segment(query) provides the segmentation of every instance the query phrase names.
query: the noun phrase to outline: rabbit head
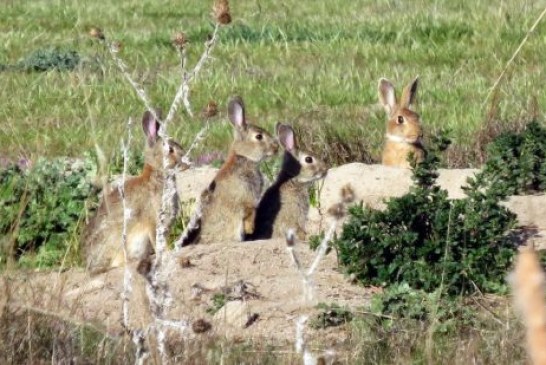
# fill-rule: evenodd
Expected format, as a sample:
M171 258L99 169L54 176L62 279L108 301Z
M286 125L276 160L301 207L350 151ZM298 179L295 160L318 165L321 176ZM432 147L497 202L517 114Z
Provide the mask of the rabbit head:
M232 145L232 151L237 155L242 156L254 162L260 162L266 158L274 155L278 152L279 145L273 136L263 129L254 125L247 123L245 115L245 110L244 103L241 97L236 96L229 101L228 108L229 119L234 128L234 141Z
M310 183L325 177L328 169L327 165L320 159L310 153L299 150L293 128L289 125L278 123L276 126L277 135L280 142L286 152L284 156L283 164L281 174L285 174L284 178L289 178L301 183Z
M146 111L143 116L142 121L142 126L146 137L145 154L145 163L151 166L155 170L160 171L164 169L163 154L163 141L161 137L159 137L159 132L161 125L154 117L150 111ZM184 152L181 146L173 140L169 139L167 142L169 147L167 168L176 168L182 170L186 170L189 166L181 161L184 154ZM161 112L156 110L156 114L160 119L161 115Z
M402 142L412 144L420 143L423 135L419 114L412 110L412 108L416 100L418 85L418 78L416 78L404 88L401 98L397 101L394 85L387 79L381 77L378 87L380 101L388 115L387 128L387 139L396 142Z

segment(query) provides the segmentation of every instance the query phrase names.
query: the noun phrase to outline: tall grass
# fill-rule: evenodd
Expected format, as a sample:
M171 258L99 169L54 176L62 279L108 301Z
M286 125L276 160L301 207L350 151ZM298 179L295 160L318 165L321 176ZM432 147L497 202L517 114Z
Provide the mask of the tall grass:
M232 4L234 22L222 37L216 58L196 82L192 95L193 108L198 112L211 99L219 102L223 114L227 98L236 93L246 97L250 116L271 127L278 121L301 122L301 131L321 129L325 156L334 164L352 160L377 161L382 141L385 115L375 110L377 78L386 76L401 84L418 74L422 81L419 108L428 134L440 127L453 129L456 150L462 150L458 166L482 162L472 145L488 117L503 125L531 118L528 101L534 95L539 106L545 103L546 95L541 92L545 79L541 56L546 50L544 39L545 24L539 24L499 86L496 95L484 105L488 92L541 9L536 2L509 0L502 3L422 0L416 2L392 1L339 1L326 4L291 0L280 3L273 1L251 1ZM13 65L35 50L54 46L77 51L83 59L76 71L43 73L8 71L0 72L0 114L4 126L0 135L0 154L10 156L62 155L79 156L96 141L111 155L125 119L141 114L142 107L107 56L86 34L90 26L99 26L124 44L123 56L134 71L133 76L143 83L157 106L165 108L178 84L179 60L169 40L175 31L185 30L191 42L188 52L190 64L199 56L200 46L211 29L207 24L209 10L205 1L188 0L181 3L165 1L138 3L130 1L83 2L38 0L30 2L7 2L0 16L0 40L6 47L0 54L0 64ZM224 150L230 139L229 129L218 118L202 148L194 152ZM187 144L204 123L197 112L195 118L175 120L174 137ZM302 134L303 144L319 143L314 133Z

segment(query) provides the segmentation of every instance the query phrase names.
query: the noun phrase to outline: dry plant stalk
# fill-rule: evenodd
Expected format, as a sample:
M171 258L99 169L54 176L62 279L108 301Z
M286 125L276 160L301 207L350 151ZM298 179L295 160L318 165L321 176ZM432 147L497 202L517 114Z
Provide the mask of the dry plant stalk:
M482 104L483 108L491 96L496 90L502 80L506 74L509 68L516 58L529 38L546 14L546 6L541 13L537 18L531 27L527 32L525 36L511 57L506 64L504 68L497 79L494 84L489 90L487 95Z
M314 291L314 287L312 278L315 272L326 253L328 246L334 235L339 222L343 219L346 211L346 205L352 203L356 197L353 189L350 184L343 186L340 192L341 201L328 209L328 213L332 216L333 220L329 228L319 246L318 251L312 263L307 271L304 270L300 261L294 251L295 241L295 230L289 229L286 234L286 245L288 253L294 264L302 280L302 284L303 298L305 303L311 303L315 300ZM296 323L296 330L295 349L298 354L302 354L304 365L319 364L326 364L326 357L322 355L317 355L307 350L304 335L305 324L309 318L305 315L301 315ZM324 354L331 359L335 356L334 351L328 351Z
M329 244L335 232L339 219L335 219L332 223L327 233L321 242L317 254L307 272L303 268L300 261L294 251L295 239L295 230L289 229L286 236L287 248L288 253L301 277L303 285L302 284L303 298L305 303L313 303L315 299L314 292L314 286L312 277L318 266L325 254ZM301 315L296 323L296 330L295 349L298 354L302 354L305 365L321 363L325 361L323 356L314 354L307 349L304 334L305 325L308 319L307 315Z
M546 365L546 311L545 294L546 276L541 267L540 262L536 253L531 247L520 248L512 278L512 283L515 301L517 306L522 314L526 330L527 346L532 365Z
M90 32L91 36L101 41L107 48L110 55L121 72L154 118L160 123L161 127L159 134L163 141L163 161L166 174L162 197L162 202L159 214L156 235L155 259L152 264L149 272L146 276L148 283L146 290L150 305L150 311L154 319L154 328L156 335L158 351L161 356L161 363L170 363L165 346L166 335L164 327L174 327L182 331L188 326L184 323L165 320L165 309L171 301L171 297L167 283L167 274L162 269L165 265L165 254L167 247L167 236L176 215L178 206L178 198L176 188L176 173L174 169L168 167L169 163L168 124L172 121L181 102L183 103L189 116L193 116L189 99L190 85L196 78L206 62L211 56L211 52L218 40L218 30L221 24L225 24L225 14L229 16L229 5L227 0L222 0L222 4L218 11L215 3L215 14L220 10L223 15L223 21L216 17L217 21L211 38L206 41L204 51L192 71L186 72L186 55L185 48L187 40L183 34L174 38L173 42L180 52L182 77L181 81L166 118L162 122L156 113L145 90L134 80L128 71L128 67L118 55L122 45L118 42L109 42L102 31L94 27ZM145 344L145 333L141 330L133 330L133 340L137 346L137 363L143 363L148 353ZM125 265L123 301L123 324L126 328L129 324L128 313L128 299L130 292L130 276L127 265ZM124 206L124 216L122 241L126 263L127 262L126 241L126 228L128 216L125 204L123 186L120 190ZM183 160L189 160L189 154L202 139L209 123L199 132L185 155ZM127 146L124 145L124 169L122 187L125 181Z
M122 299L122 323L125 330L129 332L129 298L132 291L131 283L132 277L127 264L128 260L127 247L127 225L131 215L131 211L127 205L125 194L125 186L129 153L129 148L132 136L131 134L132 120L130 117L127 123L127 139L126 143L122 139L121 146L122 144L123 162L122 178L117 188L122 202L123 212L122 235L122 242L121 242L124 259L124 273Z
M166 124L172 120L178 109L181 101L183 103L187 112L193 118L193 114L189 98L190 85L194 81L204 65L209 58L212 51L217 42L218 36L219 25L217 22L216 24L211 38L205 42L205 48L201 56L191 72L186 71L186 58L185 47L180 50L182 62L181 60L182 81L176 93L166 118L165 119Z

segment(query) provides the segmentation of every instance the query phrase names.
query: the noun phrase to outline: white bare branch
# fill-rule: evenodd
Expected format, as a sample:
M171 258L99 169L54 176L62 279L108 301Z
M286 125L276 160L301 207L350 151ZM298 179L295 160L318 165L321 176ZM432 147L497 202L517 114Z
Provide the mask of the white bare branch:
M164 123L168 124L174 117L182 101L189 116L193 118L193 114L189 100L190 85L197 76L206 62L210 57L211 52L216 44L218 32L220 26L217 22L216 24L211 38L205 42L205 48L200 58L191 72L185 72L185 66L186 60L182 60L183 69L182 81L176 93Z

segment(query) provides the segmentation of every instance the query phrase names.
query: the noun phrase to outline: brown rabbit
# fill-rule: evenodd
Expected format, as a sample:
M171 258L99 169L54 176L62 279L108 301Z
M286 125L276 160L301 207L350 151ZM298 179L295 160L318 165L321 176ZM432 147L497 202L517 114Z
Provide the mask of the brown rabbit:
M289 125L277 124L276 128L278 139L285 150L281 169L277 178L273 185L266 190L258 205L255 223L255 232L250 239L284 238L288 229L293 228L299 240L304 240L306 235L305 227L309 208L309 187L313 182L326 176L328 168L324 162L311 154L299 150L293 129Z
M160 125L149 111L145 111L142 121L142 125L146 136L145 155L145 161L142 173L138 176L130 178L125 182L124 193L129 214L127 229L127 252L129 261L144 258L154 251L158 215L161 205L162 194L165 177L163 161L163 141L158 135ZM122 200L117 189L105 193L95 216L86 227L84 231L84 252L88 269L92 272L100 272L112 267L122 266L124 262L124 255L122 245L123 209ZM185 169L189 166L182 163L183 151L181 145L169 139L169 168Z
M522 247L519 252L516 261L515 269L512 275L512 285L516 304L522 315L526 329L527 347L528 353L530 357L530 363L534 365L546 365L546 309L545 296L546 274L543 272L539 258L535 250L531 247Z
M379 82L378 88L380 101L388 115L386 138L382 156L382 164L390 166L404 167L408 168L412 166L408 160L408 156L412 153L416 162L421 162L425 156L425 150L422 143L422 138L423 134L419 115L411 109L416 100L418 84L418 78L415 78L403 91L401 99L397 102L394 85L388 80L383 78Z
M247 123L243 100L239 97L234 97L229 101L228 108L229 118L234 128L234 140L226 160L209 186L201 195L201 216L198 228L193 232L187 233L182 245L199 242L204 243L228 241L232 240L241 241L254 231L254 222L257 204L263 189L263 178L259 170L259 163L266 158L276 154L279 146L276 140L267 132L261 128Z

